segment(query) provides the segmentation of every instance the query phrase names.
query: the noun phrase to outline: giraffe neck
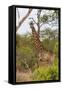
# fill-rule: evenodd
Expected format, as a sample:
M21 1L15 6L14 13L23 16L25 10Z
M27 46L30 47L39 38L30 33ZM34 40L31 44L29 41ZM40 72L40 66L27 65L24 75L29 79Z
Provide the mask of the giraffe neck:
M32 29L32 33L34 41L35 47L37 51L37 52L41 52L43 48L42 47L41 42L37 33L34 27Z

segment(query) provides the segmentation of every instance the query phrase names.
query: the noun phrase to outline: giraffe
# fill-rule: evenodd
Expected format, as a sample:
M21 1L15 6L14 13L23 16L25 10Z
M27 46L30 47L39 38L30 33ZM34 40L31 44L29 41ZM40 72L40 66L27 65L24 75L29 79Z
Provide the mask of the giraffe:
M35 46L37 53L38 60L38 64L40 64L40 62L46 62L50 64L52 64L55 56L53 52L46 50L43 46L39 38L39 36L35 29L35 28L32 21L30 23L30 27L32 31L32 34Z

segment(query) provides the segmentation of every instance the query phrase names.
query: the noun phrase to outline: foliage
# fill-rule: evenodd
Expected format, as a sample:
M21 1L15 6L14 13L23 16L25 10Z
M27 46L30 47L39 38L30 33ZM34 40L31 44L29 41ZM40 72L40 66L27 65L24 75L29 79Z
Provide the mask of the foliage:
M53 10L52 12L50 9L48 14L44 13L43 16L40 17L41 21L41 22L45 23L48 22L46 23L51 22L55 20L58 19L58 10ZM42 12L41 11L41 13L42 13Z
M29 69L29 68L33 69L35 65L36 65L38 60L37 59L36 52L33 42L32 38L30 35L29 37L25 36L16 35L16 63L19 69L21 70L22 68L22 70L25 69ZM58 50L58 41L54 39L50 40L51 39L44 39L42 42L43 47L46 48L46 49L51 51L55 53L56 54L56 58L57 60ZM33 54L33 52L34 52L34 53ZM57 61L56 60L56 62L57 62ZM49 67L48 66L48 68L49 68Z
M51 51L57 54L58 52L58 44L56 47L56 43L58 43L58 41L54 39L50 40L48 39L44 39L42 43L44 45L42 46L46 48L46 49Z
M52 39L58 39L58 30L57 29L53 30L49 28L45 28L47 29L41 31L40 34L40 36L44 38L45 40L45 38Z
M34 82L36 80L58 80L58 63L56 58L55 60L55 64L54 62L53 66L44 67L40 67L36 69L35 70L33 73L33 78Z
M36 54L33 50L34 50L32 38L30 36L29 38L26 36L21 36L21 37L18 35L16 35L16 43L17 41L16 46L16 56L17 62L16 62L20 68L23 67L23 69L27 69L31 68L31 70L33 66L37 63L37 59ZM33 52L34 52L34 53L33 54Z
M48 21L48 17L45 13L42 18L41 16L41 22L45 23L46 22Z
M54 48L54 54L55 52L56 56L58 56L59 46L58 48L59 45L57 41Z

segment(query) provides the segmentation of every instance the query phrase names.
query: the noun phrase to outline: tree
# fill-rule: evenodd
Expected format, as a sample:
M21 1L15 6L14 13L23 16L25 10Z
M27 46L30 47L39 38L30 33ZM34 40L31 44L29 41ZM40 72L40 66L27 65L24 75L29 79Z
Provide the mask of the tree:
M33 23L37 25L38 30L37 31L37 32L40 39L40 35L41 27L46 24L51 25L52 25L52 27L57 25L57 21L55 20L58 20L58 10L48 10L48 14L44 13L43 15L40 14L44 11L40 9L37 9L37 22L33 19L35 18L30 17L29 20L30 18L32 22L33 20Z
M16 31L19 29L22 24L30 14L32 10L33 9L29 9L27 13L22 19L19 23L17 27L16 25ZM18 10L17 8L18 14L19 19L20 17L20 15Z
M38 20L37 24L38 28L38 34L40 38L40 21L41 9L38 9L37 14L37 18Z
M52 39L58 39L58 30L57 29L51 30L51 28L46 28L46 29L41 31L40 34L40 36L44 38L45 40L45 38Z

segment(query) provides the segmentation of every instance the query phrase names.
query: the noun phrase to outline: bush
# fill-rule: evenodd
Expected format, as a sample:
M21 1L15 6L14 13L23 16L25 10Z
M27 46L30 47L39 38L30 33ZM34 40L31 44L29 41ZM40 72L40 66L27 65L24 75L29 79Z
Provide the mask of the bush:
M24 69L31 68L32 69L35 65L37 62L36 52L34 51L33 42L31 36L29 36L29 38L25 36L22 36L16 35L16 59L17 67L18 65L20 69L21 68L23 67Z
M46 80L58 80L58 66L56 65L52 65L54 66L48 66L47 68L45 67L40 67L36 69L35 70L33 73L33 78L32 76L33 80L36 80L34 81L39 80L43 80L41 81Z
M58 78L58 58L56 55L54 62L53 61L53 66L51 66L49 65L48 67L44 66L37 68L38 65L37 64L38 60L36 54L36 50L33 49L35 49L31 36L28 36L30 37L16 35L16 64L20 71L22 70L23 71L29 69L31 69L33 73L32 77L34 81L35 80L57 80ZM57 40L52 40L46 39L42 42L43 44L43 45L46 49L51 50L56 54L57 54L58 50L57 51L58 45Z
M58 41L54 39L50 40L49 39L45 39L44 41L43 39L42 45L43 43L43 47L44 47L48 50L52 50L50 51L55 52L55 51L53 50L58 48L54 46L56 46L56 43L58 43ZM56 51L57 51L57 50L56 49Z

